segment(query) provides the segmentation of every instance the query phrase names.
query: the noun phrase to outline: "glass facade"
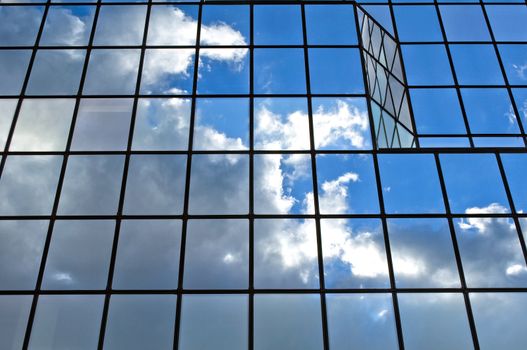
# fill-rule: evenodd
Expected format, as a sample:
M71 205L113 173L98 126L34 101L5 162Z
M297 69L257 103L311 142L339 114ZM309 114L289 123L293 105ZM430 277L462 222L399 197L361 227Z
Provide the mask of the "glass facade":
M482 0L244 1L0 0L0 349L256 349L524 349L527 342L527 187L524 183L527 165L527 5L524 0Z

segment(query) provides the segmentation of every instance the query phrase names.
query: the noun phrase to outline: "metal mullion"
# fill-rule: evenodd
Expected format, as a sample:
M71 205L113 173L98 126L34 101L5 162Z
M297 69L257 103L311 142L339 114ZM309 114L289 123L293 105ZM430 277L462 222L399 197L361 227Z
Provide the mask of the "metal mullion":
M327 315L325 287L325 281L321 231L318 187L318 183L316 167L316 147L314 135L314 126L312 102L309 65L309 54L307 34L307 26L306 19L305 6L303 3L300 5L301 9L302 25L304 52L305 75L306 85L308 115L311 161L312 175L313 195L316 231L318 266L318 270L320 286L319 297L320 295L321 319L322 327L323 345L325 350L329 350L329 341Z
M253 350L254 346L254 4L251 3L249 7L249 22L250 28L249 49L250 59L249 80L249 91L250 95L249 102L249 152L250 150L249 159L249 269L249 284L248 307L248 342L247 346L248 350Z
M197 29L196 36L196 47L194 64L191 111L189 126L189 130L188 151L186 168L184 197L180 249L180 258L178 276L178 296L176 304L176 313L174 323L174 331L173 350L179 349L180 328L181 318L181 308L183 292L184 265L185 261L186 238L188 225L188 219L190 188L191 171L193 147L193 141L196 107L196 100L199 66L199 62L200 40L204 0L200 0L198 7Z
M444 204L447 217L452 244L461 285L463 296L473 343L475 349L479 349L479 343L469 295L467 287L461 256L458 245L456 232L448 197L447 191L440 160L438 153L434 153L434 157L441 189Z

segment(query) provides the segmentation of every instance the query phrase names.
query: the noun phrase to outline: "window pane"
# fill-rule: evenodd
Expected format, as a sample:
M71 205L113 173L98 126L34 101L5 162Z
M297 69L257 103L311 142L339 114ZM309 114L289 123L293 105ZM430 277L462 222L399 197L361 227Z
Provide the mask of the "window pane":
M68 162L61 194L58 211L60 214L73 215L105 215L103 214L111 215L116 213L121 186L121 179L123 170L124 156L110 155L96 155L92 156L70 156Z
M61 167L62 157L58 156L11 156L7 158L0 182L0 198L4 199L0 203L0 215L47 215L51 214Z
M527 186L525 186L525 174L527 174L527 154L502 154L501 157L506 174L507 179L515 206L516 211L520 213L523 212L527 212Z
M444 25L448 41L490 41L490 37L481 6L479 5L448 5L440 6L442 20Z
M17 106L18 100L14 99L1 99L0 102L0 149L4 150L7 139L15 112Z
M31 50L4 50L0 52L0 76L3 76L0 80L0 95L15 95L19 94L26 74L26 72L31 55Z
M196 45L197 23L197 16L198 10L197 6L189 6L157 5L153 5L151 9L148 32L147 45Z
M44 6L2 6L0 13L0 46L33 46L35 42L42 18L44 11Z
M305 6L306 19L307 25L307 37L309 45L348 45L357 44L357 36L355 26L354 10L352 5L347 4L343 4L338 6L326 5L309 5Z
M39 44L44 46L49 45L62 45L66 46L75 45L87 45L88 43L95 12L95 6L50 6L48 12L44 29Z
M187 158L183 155L131 155L128 173L124 210L126 214L152 215L156 214L158 215L181 214L183 210L183 201L186 171Z
M249 50L245 48L220 48L216 49L210 48L202 48L199 53L199 67L197 91L200 94L245 94L249 93ZM232 43L227 43L223 45L232 45Z
M289 219L263 219L255 221L254 226L255 247L254 260L254 283L256 288L319 288L317 244L315 221L310 219L303 220Z
M364 85L361 66L360 57L358 49L326 49L316 48L314 49L309 49L310 76L311 88L312 93L319 94L355 94L364 92Z
M255 93L260 94L293 94L306 93L305 65L303 49L254 49L254 75Z
M145 51L144 64L141 82L141 94L169 94L178 95L183 94L187 95L192 93L194 62L195 49L151 49Z
M453 84L453 80L449 63L444 45L402 45L402 51L409 85L442 85Z
M96 348L98 343L100 325L104 300L104 296L100 295L43 295L39 297L29 345L29 349L72 349L87 350Z
M521 5L519 6L487 5L485 7L488 13L490 23L494 34L497 41L527 41L527 34L524 29L524 25L527 21L527 8Z
M2 220L0 223L0 290L33 290L36 284L43 250L48 228L48 221L42 221Z
M101 6L97 21L97 25L94 40L94 45L141 45L143 37L146 11L146 6L126 5L118 5L116 6Z
M326 299L330 348L334 350L363 349L379 350L398 349L397 336L392 304L392 298L390 294L376 294L327 294Z
M32 301L32 296L28 295L2 295L0 299L0 348L7 350L17 350L22 348L28 319Z
M186 241L184 284L185 288L194 289L236 289L247 288L248 284L249 229L247 220L190 220L188 223Z
M300 295L284 295L256 295L254 299L254 346L255 350L271 349L296 349L311 350L323 348L321 315L320 306L320 298L318 294L314 295L310 294Z
M506 72L507 77L511 85L525 85L527 82L527 45L522 45L517 44L513 45L499 45L499 53L503 62L504 68ZM520 110L522 106L518 106Z
M176 296L172 295L114 295L111 298L105 335L104 346L105 349L166 349L172 348L176 305Z
M389 288L389 279L382 225L379 219L322 219L320 223L321 229L325 277L325 287L330 288Z
M398 294L399 306L404 338L405 349L469 349L473 348L472 340L464 303L463 295L451 293L433 294L429 293L409 294Z
M254 40L256 45L299 45L303 44L302 26L301 9L299 5L256 5L254 8Z
M115 265L114 277L112 286L116 289L176 289L178 280L181 231L181 220L123 220L120 226L119 243Z
M247 310L248 298L244 295L184 295L182 302L182 314L179 349L185 350L190 349L203 349L236 350L247 349L248 338Z
M413 219L388 219L388 227L394 272L397 286L401 288L437 288L460 287L460 282L451 237L450 229L447 220L439 219L411 218Z
M75 105L75 99L25 99L23 103L18 118L14 134L10 146L10 151L64 151L68 137L73 113Z
M222 4L222 6L203 6L202 10L201 29L200 37L201 45L248 45L250 25L249 16L249 6L243 5L234 5Z
M394 6L394 12L400 41L405 42L442 41L442 36L435 6L422 6Z
M497 85L504 84L503 78L495 52L493 45L450 45L454 66L460 85ZM480 59L474 60L473 57L477 57Z

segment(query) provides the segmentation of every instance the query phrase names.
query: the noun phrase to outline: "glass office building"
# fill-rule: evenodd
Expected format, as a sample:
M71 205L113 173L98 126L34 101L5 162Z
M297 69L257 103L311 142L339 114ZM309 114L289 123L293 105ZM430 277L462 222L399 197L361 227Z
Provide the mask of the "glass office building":
M104 0L0 0L0 335L0 349L294 350L395 349L525 349L527 345L527 184L527 2L520 0L237 1L131 2Z

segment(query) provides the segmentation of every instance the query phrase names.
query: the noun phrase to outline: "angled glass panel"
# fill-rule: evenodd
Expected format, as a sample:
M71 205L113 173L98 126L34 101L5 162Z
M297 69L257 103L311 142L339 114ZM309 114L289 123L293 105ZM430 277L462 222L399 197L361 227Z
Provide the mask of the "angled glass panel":
M192 164L190 184L189 212L193 214L247 214L248 210L249 190L248 176L249 168L249 158L245 155L241 155L233 154L231 155L194 155L192 158Z
M507 76L508 80L511 85L527 85L527 45L513 44L515 45L499 45L499 51Z
M374 213L379 211L377 187L372 159L370 155L356 154L349 154L347 155L320 155L316 157L317 165L318 189L320 212L324 214Z
M213 98L209 99L197 99L196 104L195 121L193 137L193 150L235 150L248 149L249 145L249 100L241 98Z
M384 350L393 350L398 349L397 335L396 331L392 301L392 296L389 294L376 294L326 294L329 341L331 349L336 350L361 349Z
M311 219L300 220L294 219L263 219L255 221L254 226L254 284L256 288L319 288L319 283L317 246L315 221Z
M509 212L507 199L502 181L494 155L490 154L442 154L440 158L451 210L454 213L500 213Z
M0 81L0 95L18 95L21 90L28 66L31 55L31 50L2 50L0 53L0 75L2 78Z
M390 283L386 255L382 225L379 219L323 219L320 223L321 228L323 257L324 261L325 282L326 288L388 288Z
M397 287L404 288L452 288L461 286L454 253L449 225L446 219L411 218L413 219L388 219L388 228L395 279Z
M137 103L137 107L132 145L132 150L185 150L188 146L189 128L191 108L191 102L189 99L169 98L171 99L139 99Z
M121 179L123 174L124 156L112 155L90 155L86 156L81 155L69 157L67 166L58 209L58 213L69 215L106 215L116 214L121 187Z
M61 168L62 160L62 156L9 156L6 161L0 180L0 196L3 200L0 203L0 215L47 215L51 214L52 209Z
M94 18L95 6L53 6L49 8L43 32L39 44L42 46L52 46L56 45L65 46L71 46L76 45L83 46L88 45L89 38L91 31Z
M254 299L254 350L275 349L308 350L323 349L322 328L320 305L320 296L317 294L288 295L271 294L269 295L256 295Z
M343 48L335 49L313 48L309 50L309 60L311 91L316 94L355 94L364 92L364 85L359 49L347 49Z
M240 350L247 349L248 322L247 318L248 312L248 299L246 295L185 295L182 300L180 341L178 348L183 350L196 349Z
M527 174L527 154L502 154L501 156L507 179L514 203L516 211L520 213L527 212L527 186L525 186L525 174Z
M357 44L357 36L355 26L354 10L352 5L348 4L343 4L338 6L328 5L309 5L305 6L305 10L307 31L307 40L309 45L350 45Z
M0 13L0 46L34 46L44 12L44 6L2 6Z
M18 102L18 99L1 99L0 102L0 149L3 150L5 146L11 126Z
M111 220L71 220L62 221L55 221L42 284L42 289L59 290L72 290L105 289L107 283L115 226L115 222Z
M157 5L153 5L151 9L148 32L147 45L196 45L198 6L189 6Z
M248 287L249 228L247 220L219 220L189 220L188 223L186 239L185 260L184 287L188 289L241 289Z
M113 295L110 300L104 343L104 349L167 349L172 348L176 305L176 296L172 295Z
M265 154L265 155L254 155L254 211L259 214L314 214L313 189L313 185L311 163L311 156L306 154Z
M105 49L96 49L91 51L89 63L83 92L89 95L116 95L133 94L136 88L137 76L140 54L140 50L134 49L123 49L119 50Z
M10 151L64 151L66 147L72 117L75 105L75 99L25 99L22 104L17 120L17 122L10 146Z
M82 70L84 65L86 50L39 50L36 56L33 64L29 81L27 88L27 94L34 95L76 95L78 91Z
M187 157L184 155L132 155L130 159L126 188L124 207L123 211L127 214L138 215L151 215L156 214L160 215L181 214L183 210L183 201L186 171Z
M303 98L271 98L265 99L262 98L254 100L254 149L279 150L306 150L310 148L309 127L309 121L307 109L307 100Z
M0 223L0 290L32 290L35 288L48 227L48 222L39 220L2 220Z
M527 89L512 89L513 93L514 100L518 109L522 123L523 125L527 125Z
M22 348L27 324L32 301L32 296L28 295L2 295L0 298L0 348L7 350L17 350Z
M445 47L439 44L437 45L402 45L402 51L409 85L440 85L453 84L453 79Z
M29 349L35 350L46 349L72 349L87 350L96 348L98 343L100 326L104 301L104 296L100 295L43 295L39 297L29 343Z
M254 75L255 93L260 94L297 94L306 93L306 89L305 66L303 49L291 49L254 49Z
M312 99L313 117L313 124L315 148L321 150L372 149L371 132L369 122L369 116L365 98L314 98Z
M192 93L194 62L195 49L150 49L145 52L144 63L141 82L141 94L160 94L187 95Z
M494 48L491 44L487 45L482 44L474 45L466 45L458 44L456 45L450 45L451 52L455 70L460 84L463 85L500 85L504 84L503 78ZM476 60L472 58L477 57L479 58Z
M450 41L489 41L491 40L481 5L477 4L478 5L446 5L440 6L441 17L444 25L447 38Z
M176 289L178 281L181 231L181 220L123 220L120 227L119 240L112 286L115 289Z
M524 24L527 22L527 8L522 5L518 6L490 5L486 5L485 8L488 14L493 33L497 41L527 41L527 35Z
M399 293L398 296L405 348L418 350L424 348L436 350L443 349L474 349L465 306L463 295L459 293L435 293L403 294Z
M146 13L146 6L128 5L119 5L115 6L101 6L98 16L96 30L93 45L141 45L143 38L144 28Z
M133 99L83 99L80 103L78 112L71 146L71 150L86 151L113 151L126 150L128 142L129 130L133 104Z
M298 5L256 5L254 8L254 43L257 45L303 45L301 7Z
M435 6L394 6L394 13L398 31L399 40L403 42L424 42L441 41L443 40Z
M198 94L247 94L249 91L249 49L245 48L201 48L199 55L199 69L197 90ZM232 45L230 42L224 45Z
M221 4L221 6L216 6L212 5L203 7L202 11L200 41L202 46L215 45L248 45L249 41L250 22L249 15L249 6L245 5L237 5Z
M509 218L481 218L473 217L455 220L455 228L466 280L469 287L527 287L527 268L514 222Z

